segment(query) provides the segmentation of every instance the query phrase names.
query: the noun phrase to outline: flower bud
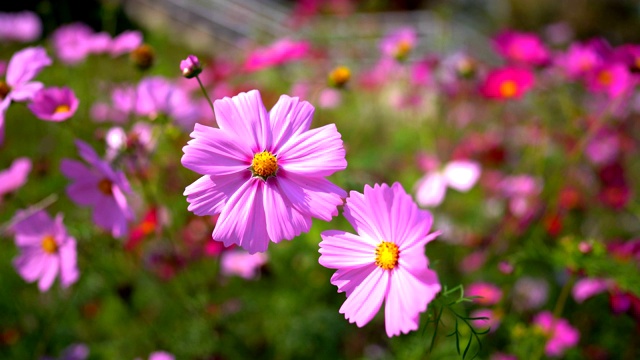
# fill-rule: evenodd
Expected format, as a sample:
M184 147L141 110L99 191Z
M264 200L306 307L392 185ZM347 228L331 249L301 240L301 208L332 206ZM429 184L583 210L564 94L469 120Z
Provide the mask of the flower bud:
M198 58L194 55L189 55L185 60L180 61L180 69L184 77L189 79L197 76L202 72L202 68Z

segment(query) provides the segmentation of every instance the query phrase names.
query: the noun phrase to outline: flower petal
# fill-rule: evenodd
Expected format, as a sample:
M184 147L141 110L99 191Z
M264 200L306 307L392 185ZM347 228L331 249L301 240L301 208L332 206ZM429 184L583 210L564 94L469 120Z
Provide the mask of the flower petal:
M34 78L44 67L52 64L52 60L48 56L45 49L42 47L29 47L15 53L10 60L7 66L6 77L7 84L12 87L26 82Z
M280 188L294 207L303 214L322 219L326 221L330 221L332 217L338 214L337 206L343 203L342 199L346 196L346 192L326 179L322 178L298 176L291 176L284 171L278 173L277 180Z
M478 163L471 161L464 161L452 161L446 165L443 171L443 175L447 184L452 188L462 192L466 192L472 188L480 177L481 169L480 165Z
M47 262L44 266L40 279L38 283L38 287L41 292L47 291L52 285L59 270L59 258L56 256L47 256Z
M183 166L198 173L205 175L225 175L245 170L249 168L254 154L250 151L249 147L245 146L237 141L222 130L202 125L195 123L194 131L190 134L192 138L183 149L184 154L181 160Z
M20 276L28 282L32 282L39 278L43 272L46 262L46 255L40 249L34 248L22 249L22 253L13 262L13 264Z
M320 243L320 251L321 255L319 261L320 264L328 268L337 269L361 267L371 264L375 262L375 246L368 241L361 238L360 236L337 230L329 230L321 233L322 240Z
M341 134L337 130L335 124L330 124L319 128L313 129L292 137L277 150L278 162L281 167L289 172L301 175L312 176L329 176L337 171L344 170L347 165Z
M416 185L416 199L418 204L427 207L432 207L440 205L444 199L446 188L446 180L443 175L438 172L427 173L423 178L420 179Z
M309 130L313 118L314 108L308 101L302 101L297 97L290 97L287 95L282 95L277 102L269 112L273 136L273 142L269 151L274 152L282 147L289 139Z
M219 214L228 200L242 185L250 179L250 172L243 172L228 175L210 176L206 175L200 178L190 185L186 187L184 194L187 198L189 205L188 210L193 212L197 215L202 216Z
M246 93L241 93L231 98L227 97L214 101L214 110L217 123L220 129L227 133L233 134L232 138L240 139L248 144L249 148L253 154L263 151L271 144L271 127L269 123L269 116L262 102L259 91L253 90Z
M358 327L362 327L372 319L379 310L385 297L389 282L389 272L376 266L371 273L353 290L339 310L351 323L355 322Z
M76 240L72 237L68 237L66 240L64 245L60 247L59 253L60 259L60 277L62 286L66 288L67 287L76 282L79 276L79 272L77 267L77 263Z
M276 179L270 178L265 182L264 191L264 207L265 211L267 232L271 240L277 243L283 239L290 240L297 236L302 232L308 232L311 226L311 217L308 215L303 215L291 205L288 199L284 197Z
M362 283L367 276L377 267L374 263L358 268L343 269L339 269L335 272L331 278L330 282L334 285L338 287L338 292L345 292L348 298L352 292L358 285Z

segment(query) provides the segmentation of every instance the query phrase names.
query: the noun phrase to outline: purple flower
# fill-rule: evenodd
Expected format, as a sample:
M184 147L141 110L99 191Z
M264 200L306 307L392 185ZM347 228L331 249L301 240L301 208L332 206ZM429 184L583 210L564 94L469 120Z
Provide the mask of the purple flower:
M0 172L0 196L18 189L26 183L27 177L31 170L32 166L31 160L28 158L22 157L14 160L9 169Z
M323 231L320 246L320 264L328 268L337 269L330 282L338 287L338 292L345 292L347 297L340 310L350 322L362 327L372 319L385 301L385 324L387 336L391 337L417 329L419 324L419 313L423 312L441 289L436 273L428 268L429 262L423 248L441 232L429 233L433 220L431 213L425 210L420 210L398 182L391 187L386 184L372 186L366 185L362 194L352 190L344 208L344 215L358 234L337 230Z
M561 357L567 349L573 347L578 343L580 335L577 329L571 326L567 320L560 318L556 319L550 311L544 311L534 316L533 323L540 328L547 338L547 341L545 347L545 354L550 357Z
M66 190L69 197L76 203L80 205L93 207L93 220L100 227L111 232L114 237L120 237L127 234L127 221L134 219L124 194L132 192L128 182L123 172L112 169L109 163L100 159L94 150L85 142L76 139L76 145L80 155L91 167L86 166L78 161L63 158L60 171L74 182Z
M196 124L190 140L183 150L182 164L187 168L204 175L185 189L190 211L200 216L221 214L212 235L215 240L221 241L227 246L234 244L241 246L251 253L266 251L270 240L274 242L292 238L310 229L312 216L327 221L337 214L337 208L346 192L324 178L346 167L345 153L341 137L333 123L310 131L314 108L308 102L282 95L270 112L265 109L258 90L251 91L229 98L214 101L215 114L219 129Z
M40 36L42 32L42 23L38 15L30 11L22 11L15 13L0 13L0 42L8 41L29 42L37 40Z
M8 64L6 74L6 82L0 80L0 144L2 144L4 137L4 114L12 101L25 101L29 100L43 87L43 83L31 81L42 69L52 63L51 59L47 55L45 49L41 47L30 47L19 51L14 54Z
M29 215L26 211L20 211L15 215L18 220L13 227L15 234L15 243L20 249L20 254L13 262L14 266L20 275L28 282L33 282L37 280L40 291L45 292L50 288L58 274L60 274L61 285L65 288L76 282L79 276L76 260L76 242L74 238L68 235L62 221L62 215L58 214L55 219L51 219L49 215L42 210Z
M85 360L89 355L89 347L85 344L80 343L76 343L70 345L62 352L60 356L56 358L50 357L43 357L39 360Z
M39 90L34 96L31 102L28 106L32 113L42 120L53 121L57 122L66 120L74 115L78 107L79 102L74 93L69 87L51 87Z

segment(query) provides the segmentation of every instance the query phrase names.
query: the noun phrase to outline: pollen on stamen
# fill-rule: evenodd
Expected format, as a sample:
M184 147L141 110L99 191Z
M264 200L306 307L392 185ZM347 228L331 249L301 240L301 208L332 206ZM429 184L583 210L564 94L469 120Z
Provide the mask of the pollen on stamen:
M54 113L58 114L59 113L66 113L70 111L71 110L69 105L64 104L60 104L62 105L59 105L55 108Z
M47 235L43 237L41 245L43 250L47 253L49 254L53 254L57 252L58 247L53 236L49 235Z
M268 151L264 151L254 155L254 157L252 161L251 170L254 176L260 177L264 179L275 175L278 169L277 161L276 156L272 154Z
M385 270L391 270L397 266L398 261L400 252L398 247L395 243L383 241L376 247L376 255L375 264L379 267Z

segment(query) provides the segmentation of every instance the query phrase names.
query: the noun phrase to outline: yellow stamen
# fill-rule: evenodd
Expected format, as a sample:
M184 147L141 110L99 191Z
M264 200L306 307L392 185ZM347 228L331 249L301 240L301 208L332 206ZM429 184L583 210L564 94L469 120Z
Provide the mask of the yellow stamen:
M49 254L53 254L57 252L58 247L53 236L49 235L47 235L43 237L41 245L43 250L47 253Z
M66 113L70 111L70 106L66 105L67 104L63 104L57 106L54 111L55 114L62 113Z
M383 241L376 247L376 257L375 262L377 266L385 270L390 270L396 267L398 260L400 251L398 247L395 243Z
M514 81L510 80L507 80L500 84L500 86L499 91L502 96L506 98L510 98L514 96L517 92L517 85Z
M276 156L267 151L263 151L263 152L255 154L255 155L252 161L251 169L254 175L265 179L271 176L275 176L276 172L278 168Z
M112 187L113 183L108 179L104 178L106 179L102 179L98 184L98 187L101 192L106 195L112 195Z

